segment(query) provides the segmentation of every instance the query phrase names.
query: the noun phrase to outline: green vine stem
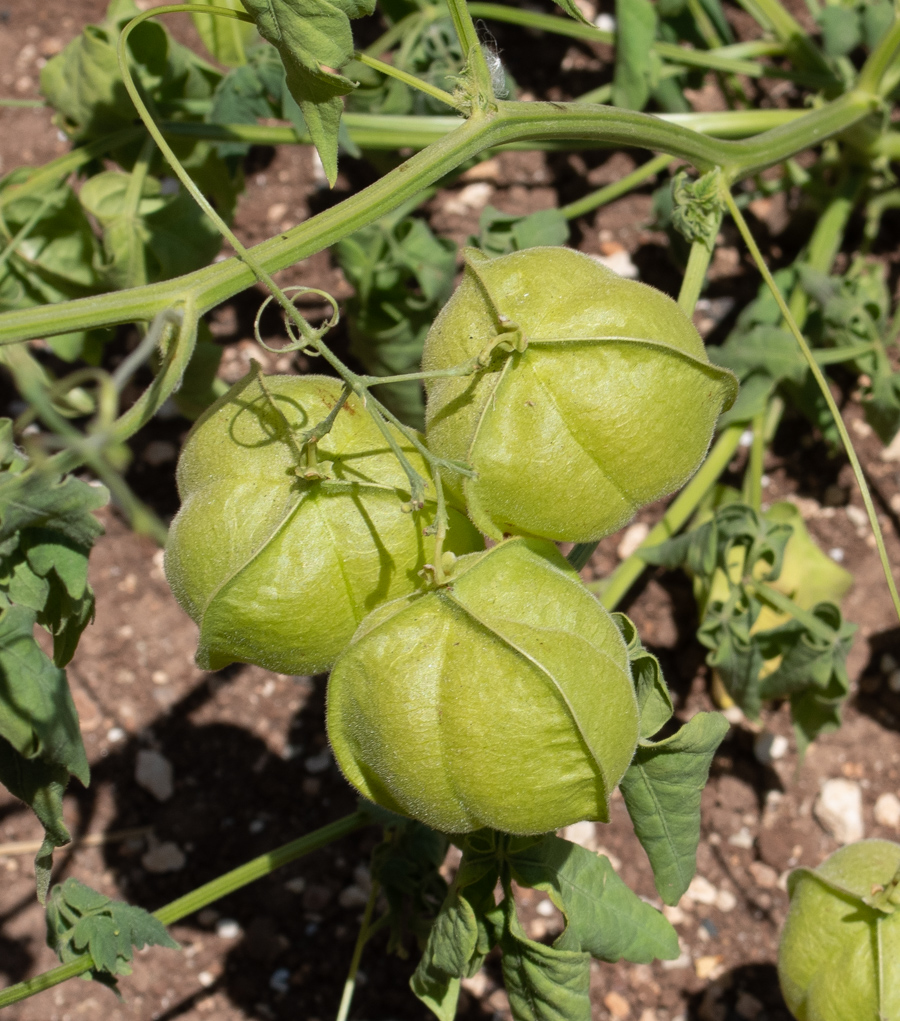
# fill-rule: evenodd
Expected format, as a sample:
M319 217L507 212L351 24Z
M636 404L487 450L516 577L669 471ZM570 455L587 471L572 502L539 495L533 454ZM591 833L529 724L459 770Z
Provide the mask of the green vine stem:
M493 110L495 99L492 76L466 0L447 0L452 22L466 58L465 76L468 78L469 98L473 114Z
M759 514L762 509L762 486L763 464L766 445L766 429L767 411L764 409L755 416L752 422L752 439L749 457L744 479L743 497L745 502Z
M839 433L861 493L895 611L900 619L900 600L885 546L882 532L864 473L837 404L819 365L802 334L790 309L770 272L751 232L729 189L723 185L722 193L731 214L757 266L779 307L789 330L794 336L824 397Z
M511 142L591 140L611 145L654 149L688 161L703 171L721 166L732 181L748 176L818 143L867 117L879 101L872 95L852 92L821 108L811 111L748 140L734 141L715 139L651 115L579 103L499 102L497 112L468 120L359 193L303 223L252 248L252 257L267 274L306 258L377 219L487 149ZM103 295L0 315L0 344L98 326L148 320L170 306L173 290L193 294L200 315L255 283L256 276L248 265L234 257L177 279ZM153 14L172 9L155 8Z
M335 1021L347 1021L356 985L362 953L368 940L372 934L372 918L380 889L378 881L373 878L365 908L363 918L354 948L337 1015Z
M222 875L158 909L154 914L164 925L169 926L241 888L308 854L348 835L372 822L368 814L360 810L260 856ZM88 953L80 958L0 991L0 1009L43 991L71 978L91 970L94 962Z

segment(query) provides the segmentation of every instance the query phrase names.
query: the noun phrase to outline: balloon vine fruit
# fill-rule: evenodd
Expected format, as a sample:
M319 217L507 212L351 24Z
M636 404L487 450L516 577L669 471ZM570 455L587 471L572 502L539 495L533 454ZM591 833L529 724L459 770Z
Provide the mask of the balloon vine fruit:
M814 870L798 869L787 879L791 902L780 945L778 971L785 1002L798 1021L881 1021L900 1017L900 845L882 840L864 840L839 849Z
M383 602L414 591L422 581L417 574L433 553L433 542L422 534L435 515L433 501L420 512L404 513L403 503L409 499L407 478L374 420L353 396L337 414L331 429L312 449L304 447L302 435L322 421L340 398L341 382L324 376L249 376L239 382L197 421L184 446L176 474L182 505L170 529L165 561L167 578L180 604L200 626L198 665L216 670L234 661L252 662L282 673L301 674L328 669L367 613ZM463 554L483 547L483 541L462 512L449 508L450 525L444 549ZM428 478L425 461L397 430L396 440L418 472Z
M467 832L486 826L513 834L541 834L583 819L608 821L608 800L632 760L639 735L639 714L625 642L613 621L551 542L518 538L458 560L447 585L385 604L368 616L334 667L328 684L327 728L336 759L348 780L368 799L445 832Z
M710 364L700 335L676 302L649 286L621 278L587 256L567 248L538 247L491 259L473 249L467 251L464 279L430 329L424 349L423 370L441 370L478 358L486 367L474 375L427 379L426 427L429 446L437 455L468 462L478 474L462 483L471 519L486 535L529 534L557 540L594 541L626 524L637 508L682 486L704 460L719 413L733 402L738 385L732 373Z

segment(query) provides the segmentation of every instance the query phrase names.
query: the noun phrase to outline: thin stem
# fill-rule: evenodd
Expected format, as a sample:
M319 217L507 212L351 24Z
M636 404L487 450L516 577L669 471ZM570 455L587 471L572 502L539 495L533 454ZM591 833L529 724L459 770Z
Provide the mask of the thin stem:
M754 417L752 424L753 434L749 457L744 479L744 501L759 514L762 509L762 485L763 465L766 442L765 427L768 413L764 409Z
M893 578L882 532L868 486L862 468L839 409L824 375L803 336L782 294L770 272L751 232L729 189L723 187L723 195L733 218L760 272L779 306L787 326L796 339L831 413L851 465L860 490L875 540L885 577L898 618L900 618L900 596Z
M809 610L804 610L791 598L761 580L744 578L744 587L751 589L758 598L780 612L793 617L817 638L825 642L831 642L834 637L834 631L828 625Z
M687 265L679 293L678 304L688 316L692 316L701 292L712 255L712 250L704 240L695 240L691 246Z
M893 61L900 46L900 19L896 19L888 32L869 56L861 70L856 86L862 91L881 93L883 80L888 69Z
M597 594L605 607L610 610L614 609L637 580L647 565L640 557L640 550L659 544L672 536L685 524L717 480L734 455L745 427L743 423L734 423L724 429L717 440L706 460L695 475L670 506L661 520L649 533L636 552L622 562L610 576L588 585L589 589Z
M52 193L46 195L33 214L9 241L0 253L0 270L4 267L21 242L26 239L47 210L52 206L54 199Z
M380 60L358 51L355 55L355 59L361 63L424 93L457 110L461 109L461 104L454 96L422 79Z
M447 0L451 18L463 52L466 56L466 69L475 93L469 97L473 110L487 111L493 109L495 97L491 74L466 0Z
M297 859L348 835L372 821L364 811L358 811L264 854L180 897L154 912L155 917L168 926ZM95 964L88 953L77 960L50 970L33 978L13 985L0 992L0 1009L17 1002L90 970Z
M780 40L786 44L794 60L801 66L825 73L830 73L830 69L826 60L800 25L778 0L738 0L739 4L764 28L772 30Z
M707 50L696 50L656 39L650 47L658 56L682 66L714 70L756 78L784 78L817 88L835 84L834 76L826 66L825 72L808 72L783 69L768 65L761 65L745 58L742 53L723 46ZM559 35L588 42L615 45L615 34L565 17L545 14L521 8L491 3L473 2L468 5L472 16L546 31ZM766 55L772 51L769 47L761 51L750 51L754 55Z
M371 934L371 921L379 891L379 883L373 878L363 918L354 948L348 973L344 986L336 1021L347 1021L355 989L361 957L365 946Z
M672 158L665 153L654 157L617 181L603 187L580 199L561 207L560 212L568 219L574 219L587 213L626 194L656 175L672 162Z

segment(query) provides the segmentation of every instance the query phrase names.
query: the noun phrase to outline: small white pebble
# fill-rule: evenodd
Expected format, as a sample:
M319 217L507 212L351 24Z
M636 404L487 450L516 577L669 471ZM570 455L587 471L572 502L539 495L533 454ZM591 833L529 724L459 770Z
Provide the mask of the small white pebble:
M216 934L221 938L230 940L238 938L241 933L241 928L238 922L233 919L224 918L219 921L216 926Z
M622 538L617 548L617 555L620 560L625 560L633 554L643 542L649 533L650 527L648 523L644 522L635 522L626 529Z
M688 917L682 908L676 905L663 905L662 912L665 918L673 925L678 925L683 924Z
M718 909L724 913L730 912L737 906L737 898L731 891L725 890L719 890L715 905Z
M746 429L741 435L739 441L739 445L744 448L750 447L752 445L754 433L752 429Z
M284 883L284 888L294 894L301 894L305 890L306 884L305 878L301 877L294 877Z
M107 740L111 743L117 743L125 738L125 732L123 728L117 726L111 728L106 734Z
M866 512L862 509L851 504L848 504L845 509L847 517L851 523L857 527L864 527L868 525L868 518Z
M859 784L849 779L837 778L825 781L813 810L815 817L825 831L841 844L847 844L862 839L864 835L862 812L862 792Z
M767 488L771 483L771 477L766 474L761 475L760 483L762 488Z
M757 760L764 765L769 765L773 762L784 757L788 750L789 746L788 740L785 736L764 731L756 739L754 745L754 753Z
M900 800L894 793L884 793L879 796L874 807L874 818L878 825L900 831Z
M342 908L355 908L362 907L368 902L368 892L357 885L353 884L341 891L338 897L338 902Z
M694 902L710 906L715 904L719 891L709 880L704 877L699 875L695 875L691 882L686 895Z
M207 988L214 984L215 978L211 972L207 971L203 971L197 974L197 979L200 985Z
M733 846L748 850L752 848L754 843L754 839L747 826L742 826L740 830L728 838L728 843Z
M842 563L845 557L845 553L843 549L835 546L828 551L828 556L837 563Z
M881 656L880 663L880 670L885 676L889 675L899 668L896 658L890 653L886 653Z
M616 21L614 17L608 13L602 12L595 17L594 22L595 26L602 31L614 33L616 29Z
M264 819L253 819L248 827L250 834L255 835L261 833L264 829L266 825Z
M142 749L137 752L135 771L135 782L153 795L158 801L165 801L171 798L174 792L173 771L171 763L161 754L153 750Z
M543 917L552 917L555 912L555 908L552 902L549 899L545 898L538 902L535 909L537 913Z

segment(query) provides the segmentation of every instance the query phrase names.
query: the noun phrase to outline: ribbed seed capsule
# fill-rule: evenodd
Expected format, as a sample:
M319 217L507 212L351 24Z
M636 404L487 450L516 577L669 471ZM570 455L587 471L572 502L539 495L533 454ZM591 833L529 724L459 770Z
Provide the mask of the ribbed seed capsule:
M464 279L428 333L423 358L424 370L446 369L499 348L488 368L472 376L427 379L426 427L429 447L441 456L469 462L478 475L462 484L470 517L483 532L499 540L504 534L530 534L557 540L594 541L622 527L641 506L679 488L694 472L705 457L719 413L733 402L738 385L732 373L710 364L701 338L684 312L668 297L647 285L624 279L580 253L564 248L532 248L494 259L468 249Z
M486 552L460 558L448 585L386 604L368 617L334 667L328 686L327 726L335 757L348 780L369 799L446 832L466 832L486 826L517 834L543 833L582 819L608 820L608 800L631 761L638 738L639 719L626 646L614 622L551 543L533 539L512 539Z
M287 674L313 673L329 668L366 614L383 602L414 591L421 582L419 572L432 555L433 543L422 534L434 517L433 488L422 512L404 513L403 504L409 500L408 479L375 422L355 397L348 400L312 454L302 446L303 434L325 418L338 400L342 384L331 378L312 376L269 376L263 381L250 375L236 385L197 422L182 450L176 477L183 504L170 529L165 562L166 574L177 599L201 628L196 662L205 669L218 669L234 661L247 661ZM481 538L462 513L451 508L446 549L460 554L484 547ZM427 465L398 430L396 440L418 472L428 478Z

